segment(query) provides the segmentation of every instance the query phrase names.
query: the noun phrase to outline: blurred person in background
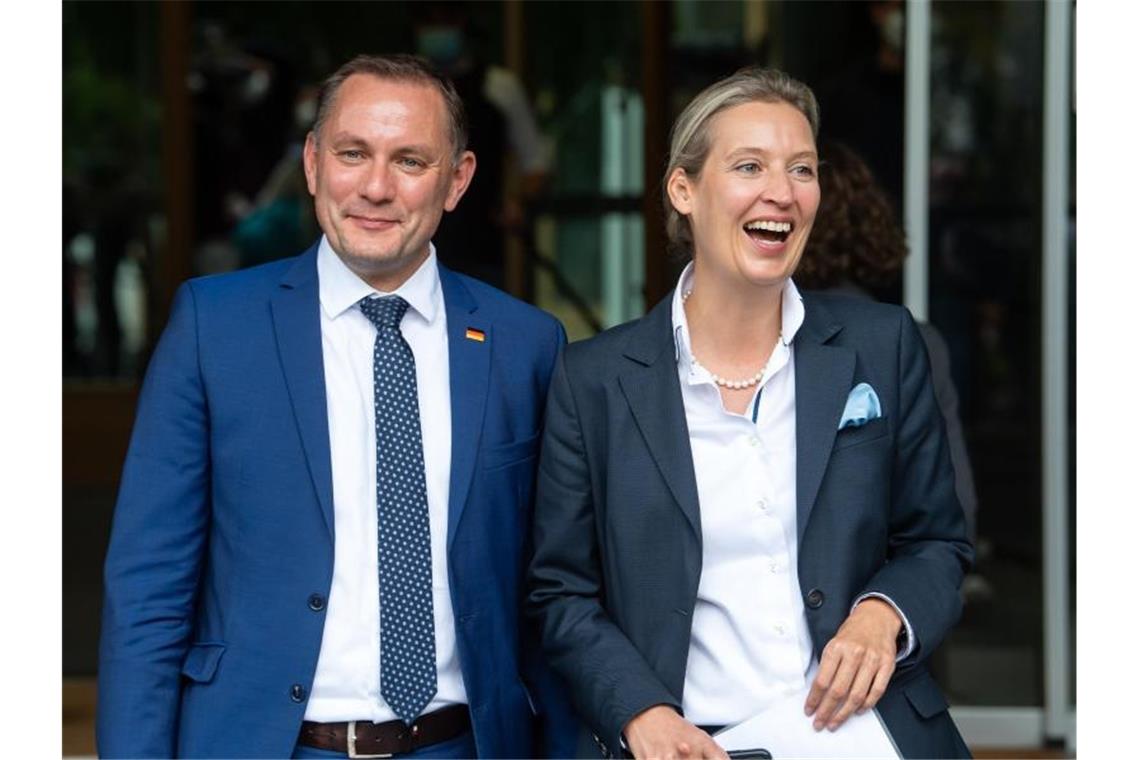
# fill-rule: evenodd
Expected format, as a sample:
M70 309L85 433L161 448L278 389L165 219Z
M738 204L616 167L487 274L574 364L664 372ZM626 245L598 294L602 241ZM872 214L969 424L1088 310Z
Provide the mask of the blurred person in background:
M529 601L551 664L569 683L575 705L606 756L627 750L637 757L725 757L711 733L749 718L791 693L814 731L835 730L856 714L875 709L896 751L904 757L969 757L969 753L925 664L961 613L959 586L972 557L922 338L905 308L833 294L800 293L792 278L813 228L819 203L816 100L808 87L774 70L745 69L706 88L686 107L674 126L664 186L668 236L674 247L692 257L673 292L643 318L566 347L552 378L539 469Z
M850 148L838 141L824 141L821 146L821 201L814 228L796 275L796 284L809 289L826 289L866 299L898 282L908 250L903 230L898 224L890 203L866 163ZM955 475L956 492L965 514L970 540L977 541L977 497L971 465L958 409L958 395L951 373L950 353L941 334L930 323L918 322L918 327L929 355L934 392L945 423ZM976 576L965 583L967 591L980 588L981 578Z
M505 255L507 235L519 232L525 218L525 204L542 194L549 178L550 148L537 126L525 89L512 71L489 62L472 20L469 4L458 2L417 3L414 9L416 49L453 81L468 113L471 148L480 158L480 171L466 194L464 204L442 221L436 236L445 264L502 288L505 281ZM509 156L519 177L516 189L509 180ZM461 257L451 253L460 249L466 252Z
M284 256L284 252L297 250L307 244L319 230L309 197L303 165L303 150L306 137L314 122L319 92L318 87L304 87L298 92L293 112L293 137L252 201L246 203L230 236L239 253L239 268L265 263Z
M270 36L234 33L223 21L206 20L196 27L197 46L186 83L193 98L194 194L194 271L198 274L219 273L288 256L307 245L312 236L301 238L298 219L301 198L294 198L293 217L281 204L268 209L263 189L296 136L292 116L299 89L298 78L290 51ZM299 165L299 154L293 152L292 161ZM249 134L258 134L257 140L249 140Z
M863 42L864 53L857 57L821 89L820 103L827 122L823 136L842 140L858 151L872 168L896 214L901 213L903 186L903 150L905 47L905 4L900 0L874 0L859 4L865 10L865 22L853 24L855 40ZM867 118L869 113L875 114L875 118Z

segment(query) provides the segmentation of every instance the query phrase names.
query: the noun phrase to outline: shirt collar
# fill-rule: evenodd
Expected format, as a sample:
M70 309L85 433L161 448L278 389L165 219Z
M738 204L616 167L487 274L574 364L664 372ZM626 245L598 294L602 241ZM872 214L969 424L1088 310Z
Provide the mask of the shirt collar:
M322 236L318 251L317 262L320 301L323 310L330 319L335 319L358 303L361 299L374 295L398 295L408 302L410 310L418 314L429 324L435 320L441 305L441 290L435 245L429 242L429 255L417 270L391 294L376 290L348 268L332 248L326 236Z
M692 360L691 345L686 314L683 305L683 296L691 287L694 263L690 261L682 271L673 294L672 305L672 319L675 348L675 359L685 371L691 369ZM781 328L780 341L785 347L789 347L803 323L805 312L801 296L790 276L783 285L781 304Z

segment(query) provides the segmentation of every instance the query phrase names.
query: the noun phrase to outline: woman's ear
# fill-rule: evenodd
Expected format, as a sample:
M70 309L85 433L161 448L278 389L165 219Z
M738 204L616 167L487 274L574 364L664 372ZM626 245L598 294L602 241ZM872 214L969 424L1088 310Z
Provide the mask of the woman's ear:
M692 209L692 187L689 178L684 169L677 167L670 174L666 183L666 190L671 203L678 213L685 215L690 214Z

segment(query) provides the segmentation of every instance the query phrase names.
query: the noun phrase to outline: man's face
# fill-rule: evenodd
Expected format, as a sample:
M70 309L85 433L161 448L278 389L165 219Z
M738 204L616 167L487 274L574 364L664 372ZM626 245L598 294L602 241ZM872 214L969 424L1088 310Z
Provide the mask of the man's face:
M317 219L334 250L351 270L378 290L393 291L422 264L428 253L428 245L444 211L453 210L469 184L475 169L475 156L468 150L455 162L444 100L438 91L426 84L385 80L368 74L354 74L341 85L318 135L310 132L305 143L304 166L308 188L314 199Z

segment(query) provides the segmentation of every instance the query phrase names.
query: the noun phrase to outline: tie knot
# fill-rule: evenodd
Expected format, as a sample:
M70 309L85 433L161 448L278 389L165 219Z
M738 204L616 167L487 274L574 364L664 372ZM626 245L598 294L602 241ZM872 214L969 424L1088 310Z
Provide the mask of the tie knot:
M380 297L369 297L362 299L359 303L360 309L371 322L379 329L383 327L391 327L399 329L399 324L409 305L404 299L398 296L393 295Z

